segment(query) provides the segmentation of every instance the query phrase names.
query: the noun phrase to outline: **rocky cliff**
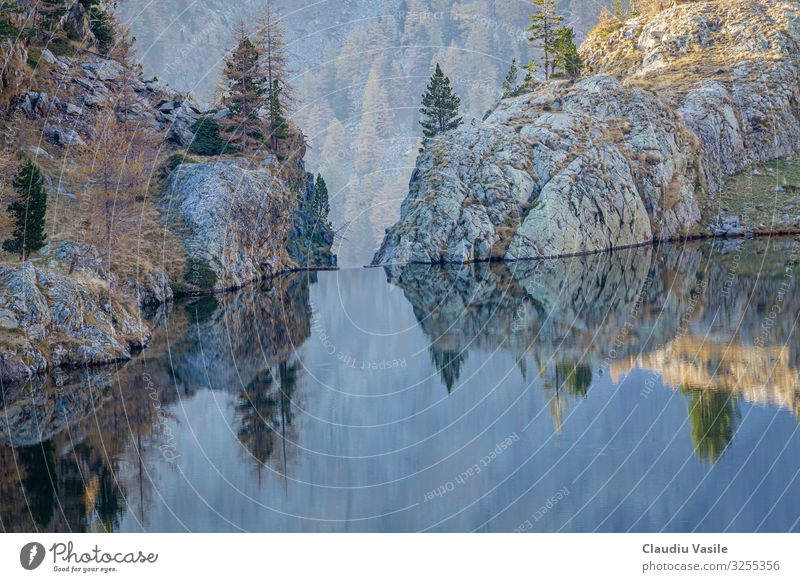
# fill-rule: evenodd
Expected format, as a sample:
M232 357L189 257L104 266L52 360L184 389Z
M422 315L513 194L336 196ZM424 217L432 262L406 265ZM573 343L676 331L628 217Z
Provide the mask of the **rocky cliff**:
M335 265L335 256L329 252L333 234L324 228L329 240L326 248L317 252L303 253L296 249L314 246L306 232L320 226L308 224L302 212L302 199L308 195L306 183L292 186L282 172L277 160L270 158L256 166L244 157L211 162L182 164L173 171L166 184L159 205L167 223L178 233L189 261L188 270L208 270L209 281L202 287L220 290L231 289L295 268L327 267ZM198 287L198 277L190 273L186 278L190 286ZM305 182L310 182L314 178L309 175Z
M35 4L26 2L8 19L4 8L0 16L3 69L0 78L0 118L7 129L0 138L0 205L3 209L16 194L10 186L19 155L32 157L43 172L48 198L46 225L49 244L22 266L14 256L0 252L0 299L0 381L21 380L51 368L87 366L131 358L131 350L145 345L151 335L139 309L171 301L176 295L229 289L286 271L335 265L330 227L314 224L307 211L314 183L302 164L305 145L301 130L294 128L290 154L281 151L281 163L273 154L249 151L219 156L191 155L186 148L194 139L194 124L203 116L224 117L224 112L201 109L188 94L176 92L153 78L145 78L128 54L99 51L82 3L64 1L64 12L48 32L23 28L27 18L35 18ZM115 183L111 203L90 185L98 180L94 160L103 159L124 166L129 160L127 151L136 151L142 163L131 171L106 172L106 181ZM102 121L112 117L126 138L117 158L98 157L98 152L115 144L101 141ZM112 205L114 240L93 234L108 207ZM9 235L9 224L0 220L0 240ZM4 39L11 29L15 38Z
M132 350L144 346L150 337L150 330L141 320L138 309L102 280L85 277L69 277L25 263L18 267L0 266L0 382L31 377L53 367L77 367L130 359Z
M800 149L800 93L798 59L800 52L800 3L780 0L712 0L677 4L658 14L637 16L599 26L580 47L589 76L574 83L555 79L522 96L503 100L485 120L450 131L428 145L418 159L399 222L389 229L373 263L505 260L577 254L682 237L700 230L701 210L719 193L725 176Z
M331 193L331 220L346 233L347 243L338 249L342 265L361 266L370 261L385 232L399 218L400 192L406 190L418 148L419 126L419 101L436 61L442 64L460 97L465 118L481 118L496 100L513 57L520 63L530 61L531 51L526 32L532 10L530 2L501 0L346 0L273 0L272 5L280 14L290 42L298 105L295 115L309 139L308 167L323 174ZM203 97L212 93L222 54L239 19L252 24L264 6L264 0L161 0L124 0L118 8L141 43L141 56L146 71ZM594 23L602 7L610 5L610 0L558 0L559 11L581 40Z

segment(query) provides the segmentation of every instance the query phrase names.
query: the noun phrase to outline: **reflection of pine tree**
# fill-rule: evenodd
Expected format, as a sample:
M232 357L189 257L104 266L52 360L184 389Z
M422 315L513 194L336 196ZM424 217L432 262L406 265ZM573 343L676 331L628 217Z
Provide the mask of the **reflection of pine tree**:
M460 351L439 349L431 345L430 350L431 358L438 371L443 382L445 383L448 393L450 393L453 387L459 379L463 365L467 358L468 354L466 350Z
M24 492L30 517L35 525L35 529L47 529L53 518L55 501L58 497L56 472L55 467L55 448L50 440L43 443L29 446L19 447L17 451L17 463L21 466L25 477L20 481Z
M292 422L292 397L296 388L299 363L290 364L285 361L277 365L277 372L268 368L261 371L240 395L237 411L240 421L238 433L239 440L245 445L258 462L259 468L273 459L277 451L277 444L281 445L282 456L285 464L285 451L286 433Z
M733 394L709 390L696 390L686 387L681 387L681 393L689 396L688 410L691 423L691 432L696 454L700 460L706 460L713 463L720 457L732 439L740 416L738 400Z
M20 486L20 481L26 477L25 468L17 463L14 449L9 446L0 445L0 531L6 532L27 531L32 529L28 520L27 505Z
M265 464L272 455L274 446L273 428L268 425L278 404L272 389L273 381L270 369L265 369L257 375L240 396L237 411L241 419L238 434L239 439L261 464Z
M592 378L592 372L590 367L572 362L563 362L556 365L555 371L556 385L565 387L571 395L576 396L585 397L591 384Z
M560 434L563 429L563 418L568 408L570 398L585 397L591 384L592 376L591 367L571 361L565 361L557 364L546 372L544 378L545 392L551 394L549 405L555 431Z
M79 444L68 454L58 459L58 478L61 494L59 500L60 514L67 523L57 525L58 530L66 529L83 532L87 531L94 518L98 520L100 530L104 532L112 532L119 529L120 519L126 508L124 502L125 492L118 487L116 467L108 464L108 450L96 449L88 443L84 442Z

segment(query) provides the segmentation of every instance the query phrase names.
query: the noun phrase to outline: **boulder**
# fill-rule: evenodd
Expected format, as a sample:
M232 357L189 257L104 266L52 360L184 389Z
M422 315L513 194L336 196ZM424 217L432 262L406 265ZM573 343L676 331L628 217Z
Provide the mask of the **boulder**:
M58 62L55 56L50 50L44 49L41 53L41 60L49 64L55 64Z
M150 331L140 319L137 306L126 303L102 281L86 276L67 276L50 270L37 267L28 262L18 266L0 266L0 326L4 329L0 339L0 381L11 381L29 378L50 368L88 366L130 359L132 351L145 345L150 336Z
M76 1L69 10L64 19L62 25L64 31L73 38L81 39L88 44L93 44L95 41L95 37L91 30L91 22L90 17L82 3Z
M43 133L44 137L53 143L62 147L77 146L75 145L83 146L87 145L76 131L59 126L50 124L47 124L43 129Z
M199 277L209 269L215 274L212 278L205 277L206 285L220 290L240 287L245 284L279 272L290 266L284 250L291 227L291 213L292 196L282 180L269 173L247 169L246 161L226 160L213 163L181 164L170 174L160 204L164 219L182 239L184 248L190 264L197 268Z
M89 62L82 63L81 67L86 75L90 78L105 82L108 81L115 81L121 78L125 73L125 67L121 64L113 60L97 58Z
M47 93L30 91L23 94L20 98L20 107L27 117L32 118L45 116L48 112L50 104Z
M182 147L185 147L192 143L195 137L194 133L189 128L185 123L179 122L174 122L169 128L167 138L170 142L174 143Z

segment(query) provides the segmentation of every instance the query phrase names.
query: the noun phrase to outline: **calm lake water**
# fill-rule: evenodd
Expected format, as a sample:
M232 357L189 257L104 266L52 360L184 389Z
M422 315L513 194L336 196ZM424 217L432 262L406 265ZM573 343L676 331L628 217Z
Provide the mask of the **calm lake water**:
M0 523L5 531L772 531L800 530L800 383L800 334L796 328L800 305L800 241L780 240L659 246L579 258L503 265L429 266L297 274L266 285L174 305L153 315L156 335L150 347L125 366L58 374L21 386L4 386L0 403Z

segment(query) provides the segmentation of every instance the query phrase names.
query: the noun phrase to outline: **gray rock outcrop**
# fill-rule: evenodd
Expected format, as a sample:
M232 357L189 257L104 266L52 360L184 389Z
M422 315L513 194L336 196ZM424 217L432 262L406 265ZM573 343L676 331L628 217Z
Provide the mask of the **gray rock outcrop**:
M290 227L291 194L286 188L284 182L266 171L248 169L245 164L233 160L210 163L182 164L169 176L161 203L165 219L181 236L187 257L202 266L210 268L216 274L215 289L232 289L279 272L287 266L284 250Z
M710 0L677 5L655 16L638 16L601 35L589 35L581 50L588 69L595 74L577 82L549 81L528 94L503 100L481 124L464 125L429 142L418 159L399 222L388 230L373 264L455 262L564 256L678 238L698 231L702 206L719 192L725 177L756 164L800 150L800 68L800 3L780 0Z
M124 301L100 279L69 277L38 267L29 262L15 267L0 265L0 380L6 381L29 378L50 368L87 366L130 359L132 350L143 346L150 337L150 330L141 320L137 308Z

